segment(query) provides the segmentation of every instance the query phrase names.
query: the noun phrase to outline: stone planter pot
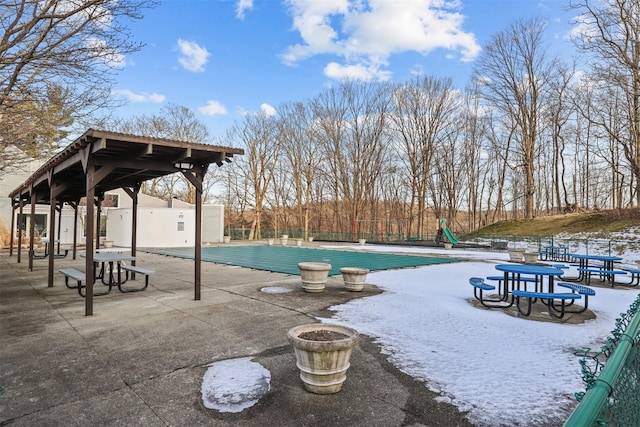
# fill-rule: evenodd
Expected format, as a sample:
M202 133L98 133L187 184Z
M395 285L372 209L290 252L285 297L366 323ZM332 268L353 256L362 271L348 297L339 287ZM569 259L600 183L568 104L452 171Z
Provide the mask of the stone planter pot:
M283 234L282 236L281 234L281 239L288 239L288 234Z
M293 327L287 332L287 337L293 348L296 358L296 364L300 371L300 377L307 391L318 394L332 394L340 391L346 378L346 372L350 366L350 356L359 339L359 333L354 329L342 326L327 324L310 324ZM337 339L333 339L321 341L313 338L332 333L337 333L341 334Z
M366 241L366 239L359 239L358 241L360 245L365 245Z
M537 253L529 252L525 252L524 255L524 259L526 263L536 263L538 260L538 255Z
M523 261L524 254L524 250L517 250L513 249L508 251L509 256L511 262L522 263Z
M326 282L328 278L328 274L331 269L331 265L326 263L314 262L300 262L298 265L302 282L302 287L306 292L315 293L321 292L324 290Z
M269 246L273 246L274 242L274 239L267 239L267 243Z
M314 237L313 236L309 236L308 239L309 242L313 242Z
M344 267L339 270L343 276L345 287L348 291L353 291L357 292L362 291L366 280L366 277L370 270L365 268L353 267Z
M444 247L447 251L448 250L452 249L452 244L450 243L444 243Z
M111 240L104 240L103 243L103 247L106 248L112 248L114 242Z
M287 246L288 242L288 238L282 238L281 237L280 242L282 246Z
M224 235L223 240L225 244L230 243L231 237L229 236L225 236Z

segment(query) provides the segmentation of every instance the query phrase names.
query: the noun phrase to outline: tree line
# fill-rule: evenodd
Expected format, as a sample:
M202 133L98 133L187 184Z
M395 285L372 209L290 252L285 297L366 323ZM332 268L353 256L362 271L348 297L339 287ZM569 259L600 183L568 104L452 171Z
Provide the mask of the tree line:
M524 218L585 209L638 207L640 200L640 0L571 0L567 5L578 13L573 39L584 61L573 63L549 54L542 19L519 20L492 37L476 61L470 84L465 90L454 88L450 78L424 75L403 83L344 81L307 100L286 102L275 113L248 114L230 128L218 145L244 147L246 155L235 158L235 164L208 173L206 197L212 202L216 194L227 207L228 226L250 228L250 238L261 238L263 228L303 230L305 236L314 231L389 232L423 237L436 231L438 218L448 218L450 227L462 233L507 218ZM202 143L209 141L209 132L188 108L169 104L159 115L136 117L123 122L104 121L93 113L117 106L109 96L122 57L143 47L134 41L124 21L142 18L142 10L156 5L152 0L94 0L75 4L53 0L1 1L0 24L5 32L0 41L0 72L3 84L0 90L0 174L17 159L8 158L6 147L13 144L31 155L49 155L57 149L72 124ZM145 192L165 198L193 199L189 187L177 177L145 183Z
M393 229L409 236L425 236L436 231L440 217L463 233L501 220L571 212L581 209L616 209L637 207L640 200L640 3L610 0L596 9L587 2L579 5L581 30L574 40L589 56L590 72L578 72L575 65L549 55L543 40L544 22L538 19L520 20L493 37L475 63L471 87L463 91L454 88L450 78L423 76L398 84L345 81L306 101L281 104L274 116L262 113L247 116L228 131L224 143L245 148L245 155L224 173L224 200L234 225L251 228L250 238L261 238L261 228L290 229L333 231L376 232Z

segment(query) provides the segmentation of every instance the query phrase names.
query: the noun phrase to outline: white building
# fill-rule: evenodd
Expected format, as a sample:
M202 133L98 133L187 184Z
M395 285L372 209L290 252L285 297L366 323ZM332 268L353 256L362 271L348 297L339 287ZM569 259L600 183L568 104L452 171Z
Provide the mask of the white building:
M195 245L195 206L175 199L166 201L140 193L138 197L137 247L189 247ZM101 210L101 235L103 240L110 241L113 245L127 247L131 245L132 216L132 199L122 190L115 190L105 193L105 205ZM40 167L41 163L33 161L27 161L0 175L0 229L7 233L0 241L0 246L9 246L8 232L11 228L11 201L8 195ZM204 205L202 213L202 243L206 244L223 242L224 228L224 207L220 205ZM61 246L73 244L74 221L75 211L69 206L65 204L60 217L60 231L59 238ZM35 212L36 233L42 237L49 237L48 227L50 210L48 205L36 205ZM15 210L15 229L30 230L31 206L28 204L23 207L23 227L18 226L18 209ZM78 244L84 244L85 206L78 206ZM58 230L54 231L58 238Z

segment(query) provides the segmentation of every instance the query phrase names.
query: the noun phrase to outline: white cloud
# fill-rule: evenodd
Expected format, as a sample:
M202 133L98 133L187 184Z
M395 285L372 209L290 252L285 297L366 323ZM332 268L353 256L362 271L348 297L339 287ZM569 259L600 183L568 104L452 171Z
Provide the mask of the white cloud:
M261 113L265 115L267 117L271 117L276 115L277 113L276 109L270 105L265 103L261 104L260 109Z
M400 2L385 0L327 0L322 2L313 0L287 0L293 19L293 28L299 32L304 42L290 47L282 54L282 61L291 66L314 55L331 54L344 58L345 64L338 68L334 62L326 67L337 75L360 73L368 69L370 77L387 79L389 74L378 70L388 64L388 59L393 55L411 51L426 55L437 49L445 49L464 62L473 60L481 50L473 34L463 30L464 16L457 12L461 6L458 0L407 0Z
M199 46L196 42L179 39L178 42L178 46L180 53L178 61L187 71L200 72L204 71L204 67L206 64L210 55L206 48Z
M199 112L204 115L209 116L223 115L227 114L227 108L218 101L212 100L208 100L206 106L200 107L198 109Z
M239 0L237 1L236 10L236 18L243 20L245 16L245 12L253 9L253 0Z
M139 103L160 103L165 100L165 96L155 93L155 92L151 94L143 92L139 93L134 93L133 91L126 89L116 90L113 91L115 95L126 99L130 102Z
M390 80L391 72L387 71L382 71L376 66L372 67L368 67L362 64L348 65L341 65L335 62L331 62L324 68L324 74L328 77L338 80L355 80L370 81L374 80L381 81L385 81Z

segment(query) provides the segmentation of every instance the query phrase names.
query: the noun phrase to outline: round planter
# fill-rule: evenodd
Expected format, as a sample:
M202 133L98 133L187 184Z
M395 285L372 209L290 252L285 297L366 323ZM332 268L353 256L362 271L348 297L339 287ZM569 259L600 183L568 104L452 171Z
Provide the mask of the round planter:
M348 291L353 291L357 292L362 291L366 280L366 277L370 270L365 268L353 267L344 267L339 269L342 274L345 286Z
M308 239L309 242L313 242L314 237L313 236L309 236Z
M526 263L536 263L538 260L538 253L526 252L524 254L524 259Z
M366 241L366 239L360 239L358 240L360 245L365 245Z
M288 239L288 234L282 234L281 237L281 239Z
M354 329L342 326L329 324L311 324L293 327L287 332L287 337L293 348L296 358L296 364L300 371L300 377L307 391L318 394L332 394L340 391L346 378L346 372L350 365L350 358L352 351L359 339L359 333ZM318 332L337 332L346 336L339 339L324 341L300 338L300 334Z
M325 286L331 266L330 264L317 262L300 262L298 265L302 282L302 287L306 292L315 293L321 292L324 290Z
M511 262L522 263L524 254L524 250L509 250L508 252L510 259Z
M447 251L448 250L452 249L452 244L450 243L444 243L444 247Z
M224 236L223 239L224 243L230 243L231 237L229 236Z
M267 243L269 246L273 246L274 242L274 239L267 239Z

